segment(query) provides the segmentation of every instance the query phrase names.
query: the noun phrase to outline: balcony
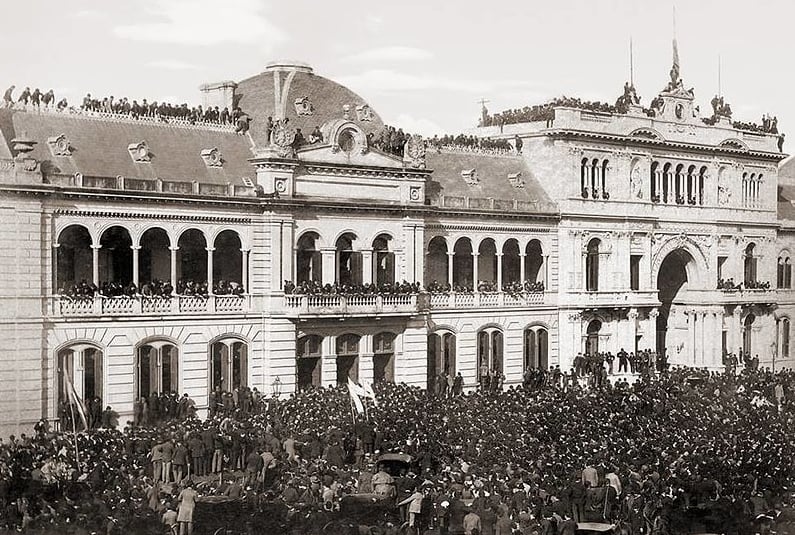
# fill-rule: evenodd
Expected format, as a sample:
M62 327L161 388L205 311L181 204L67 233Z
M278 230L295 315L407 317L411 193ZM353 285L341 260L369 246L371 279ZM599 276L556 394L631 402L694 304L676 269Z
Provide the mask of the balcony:
M294 317L353 316L404 315L415 315L419 310L418 302L419 294L410 294L405 294L364 295L350 294L288 294L284 296L284 312L288 315Z
M716 298L716 302L723 305L762 304L768 304L775 303L777 299L776 290L771 288L765 289L748 289L746 288L741 290L737 289L729 290L730 289L715 290Z
M461 309L475 309L524 308L533 306L554 304L554 293L537 292L515 293L496 292L482 293L475 292L471 293L435 293L427 294L427 305L430 310Z
M618 308L652 306L659 306L658 291L654 290L640 290L636 291L570 291L561 295L561 305L580 308Z
M85 299L75 299L62 296L54 296L52 312L54 316L71 317L85 317L92 316L105 317L128 316L159 316L168 315L217 314L243 313L249 311L249 295L213 295L205 297L201 296L176 295L171 297L156 296L152 297L111 297L97 296Z

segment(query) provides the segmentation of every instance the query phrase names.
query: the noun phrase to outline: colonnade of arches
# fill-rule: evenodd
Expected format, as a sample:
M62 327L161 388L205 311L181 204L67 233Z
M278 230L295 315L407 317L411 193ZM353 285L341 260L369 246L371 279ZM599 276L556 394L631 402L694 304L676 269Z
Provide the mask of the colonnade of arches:
M707 166L702 166L653 161L650 168L650 193L652 201L668 204L678 204L703 205L705 201L705 186L707 171Z
M243 248L239 233L228 228L211 237L201 230L194 228L185 229L173 238L164 228L156 227L147 228L135 241L129 229L121 225L111 226L94 238L84 225L74 224L66 227L58 234L55 246L55 288L60 291L84 281L99 286L103 283L114 283L126 286L132 283L137 287L156 281L168 281L174 286L180 281L208 282L208 292L212 293L213 287L223 281L229 283L234 282L246 288L248 276L248 250Z
M453 377L458 373L457 350L457 333L448 329L439 329L427 334L427 387L433 389L439 375ZM505 374L504 330L497 326L486 326L477 331L476 379L479 383L483 374L488 373ZM522 337L523 356L522 363L523 372L533 369L547 369L549 365L549 331L544 325L534 324L523 330Z
M601 160L597 158L585 158L581 160L581 192L583 198L591 198L596 199L601 198L606 199L610 198L607 189L607 175L609 168L609 160L605 159Z
M761 174L744 172L742 176L742 197L743 207L748 207L752 208L761 206L761 192L763 181L763 175Z
M83 400L103 398L105 379L105 353L99 345L88 342L76 342L59 349L56 354L57 363L56 380L56 403L69 403L69 383L71 382L78 397ZM154 339L143 342L134 349L134 395L136 399L147 398L155 394L181 392L180 379L181 361L180 350L175 342L167 339ZM239 338L227 336L211 341L208 347L208 393L217 390L228 392L248 386L249 364L248 357L249 343Z
M320 247L320 236L317 232L309 231L301 235L296 242L295 283L337 283L341 285L351 285L374 284L378 286L395 283L396 278L395 267L395 254L392 236L385 233L379 234L368 244L363 247L360 238L353 232L345 232L337 238L333 249L324 249Z
M317 334L308 334L298 337L296 345L296 387L299 391L322 386L322 374L324 351L324 337ZM333 352L336 384L341 385L347 384L348 379L358 382L360 375L362 336L355 333L346 333L335 337L333 341ZM396 333L384 331L373 335L372 343L373 383L394 382Z
M548 263L548 256L544 253L540 240L532 239L522 247L517 239L509 238L500 247L493 238L482 239L475 250L471 239L467 237L458 238L450 250L447 240L441 236L435 236L429 241L426 256L426 288L431 284L446 284L454 289L459 288L477 291L479 283L484 282L496 285L500 290L507 284L526 282L547 282L546 267Z

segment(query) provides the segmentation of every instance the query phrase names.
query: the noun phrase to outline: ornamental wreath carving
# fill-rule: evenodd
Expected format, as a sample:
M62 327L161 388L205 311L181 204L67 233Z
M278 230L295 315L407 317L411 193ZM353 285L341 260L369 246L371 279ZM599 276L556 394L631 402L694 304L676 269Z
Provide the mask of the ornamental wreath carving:
M271 148L275 150L279 157L288 158L292 157L294 153L293 145L296 133L294 128L290 127L287 119L283 119L276 122L271 132L270 142Z
M426 168L426 150L423 138L419 135L415 134L408 138L408 139L404 145L404 155L403 160L406 165L413 168L424 169Z

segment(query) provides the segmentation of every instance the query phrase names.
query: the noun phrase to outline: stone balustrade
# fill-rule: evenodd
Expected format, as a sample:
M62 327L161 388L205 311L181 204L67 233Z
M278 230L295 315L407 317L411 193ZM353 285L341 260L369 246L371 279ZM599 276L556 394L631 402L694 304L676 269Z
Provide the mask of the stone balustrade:
M428 308L432 310L445 309L476 309L517 308L551 304L553 294L542 292L509 293L503 292L483 292L463 293L452 292L448 293L436 293L428 294L427 302Z
M86 299L75 299L63 296L54 296L53 301L52 312L53 316L70 317L101 316L183 315L192 314L223 313L244 313L250 309L249 296L245 295L211 295L206 297L191 295L178 295L171 297L156 296L150 297L111 297L97 296Z
M417 313L419 309L419 294L372 294L368 295L352 294L289 294L284 296L284 312L290 315L304 316L363 315L379 315L383 314L402 315Z

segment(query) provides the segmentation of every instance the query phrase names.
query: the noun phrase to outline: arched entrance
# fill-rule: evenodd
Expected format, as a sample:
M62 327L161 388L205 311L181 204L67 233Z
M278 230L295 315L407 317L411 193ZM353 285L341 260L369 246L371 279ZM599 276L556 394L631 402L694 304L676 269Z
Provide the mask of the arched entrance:
M690 281L688 275L689 271L694 265L695 261L689 252L681 248L673 251L667 255L660 266L657 278L658 298L661 303L656 322L656 350L659 354L663 354L667 348L676 343L674 332L676 328L671 319L675 312L677 298L681 298L683 289L686 290Z
M595 319L588 324L586 334L586 338L585 353L591 355L595 355L599 353L599 336L602 326L602 321Z

